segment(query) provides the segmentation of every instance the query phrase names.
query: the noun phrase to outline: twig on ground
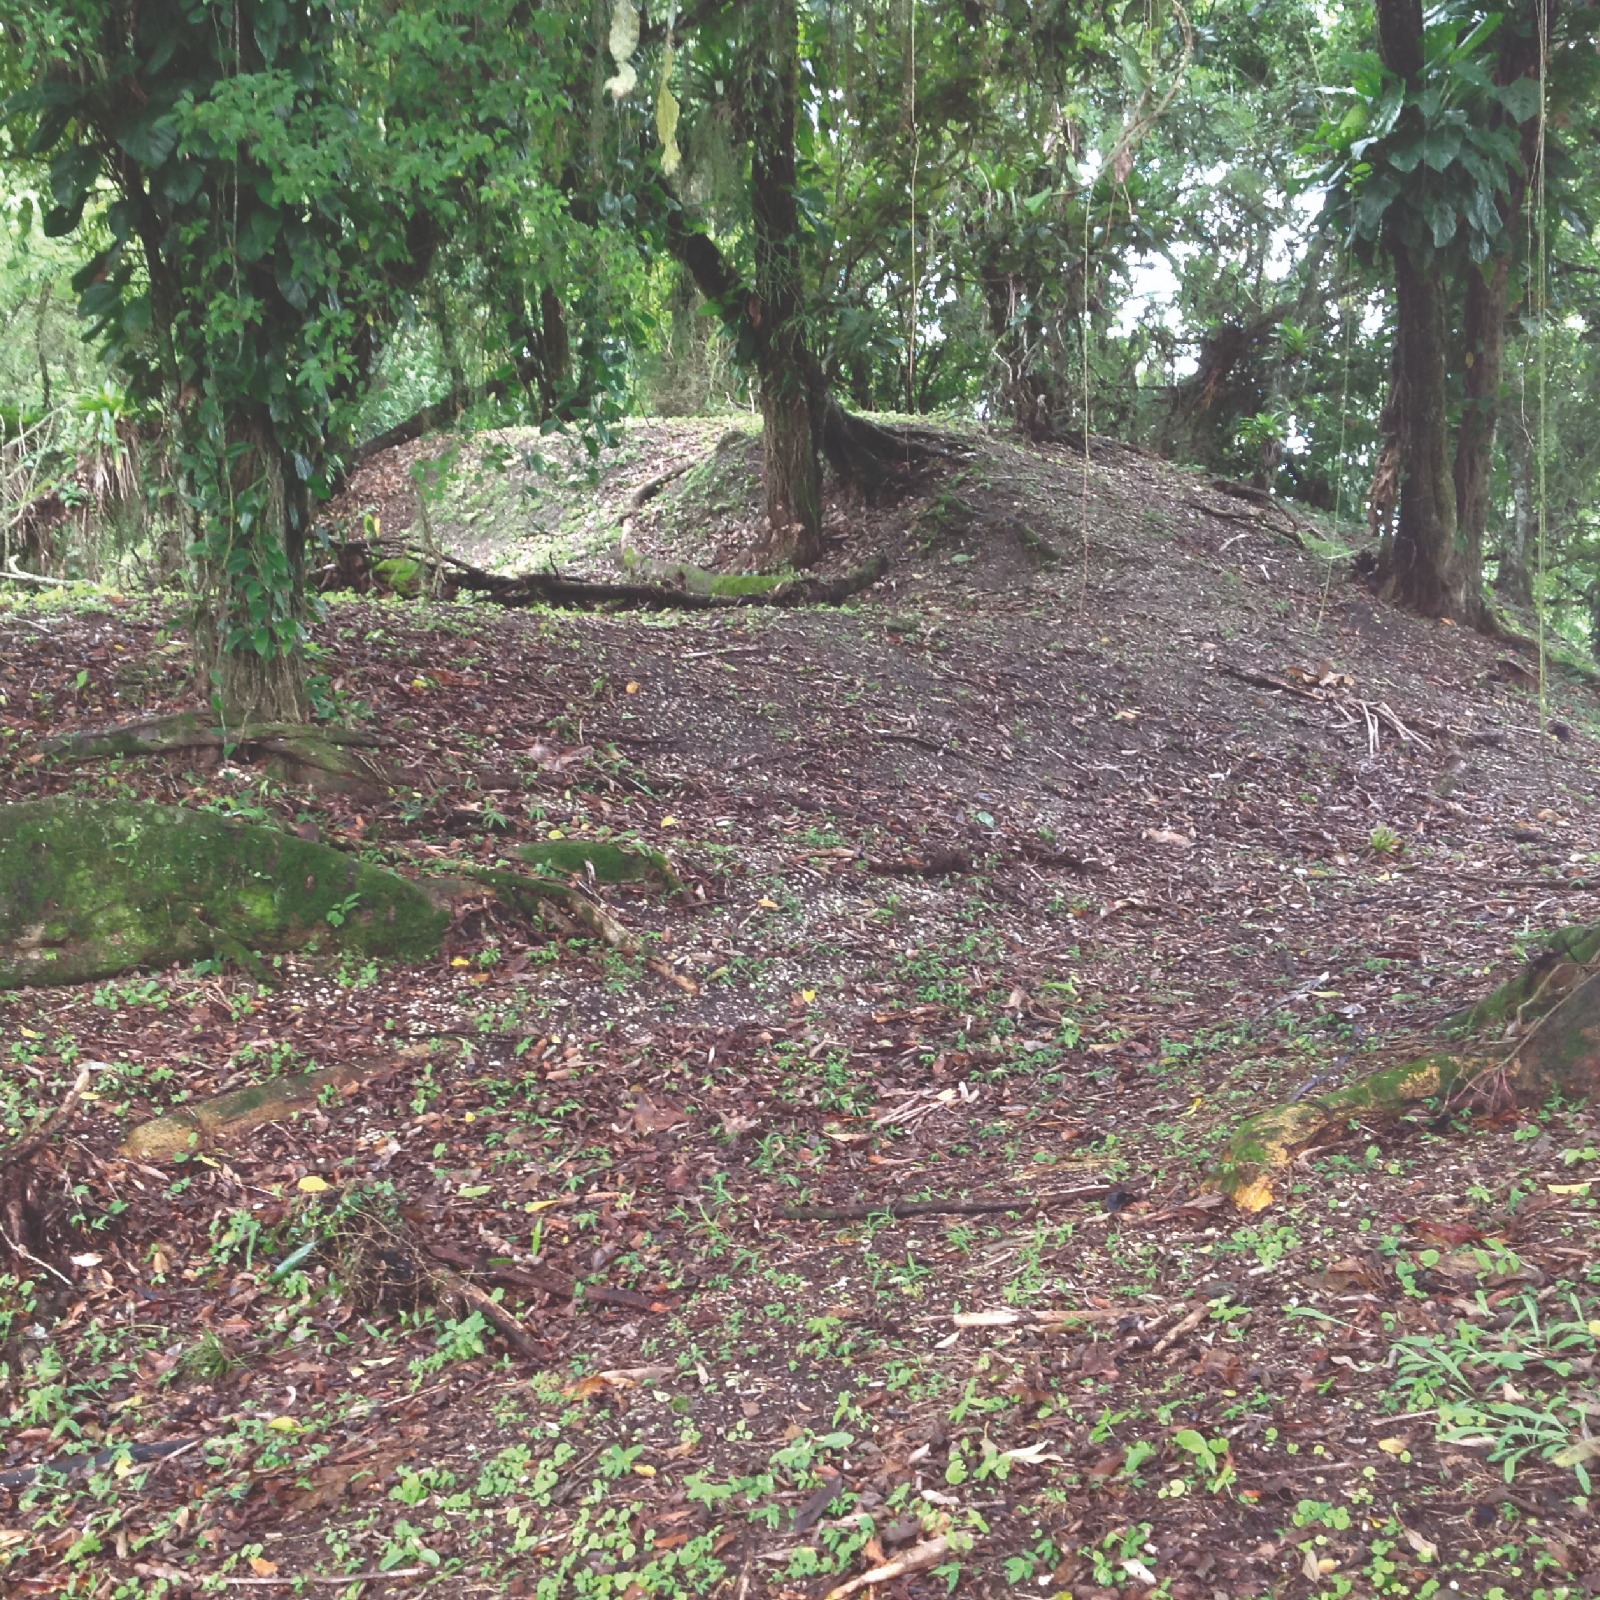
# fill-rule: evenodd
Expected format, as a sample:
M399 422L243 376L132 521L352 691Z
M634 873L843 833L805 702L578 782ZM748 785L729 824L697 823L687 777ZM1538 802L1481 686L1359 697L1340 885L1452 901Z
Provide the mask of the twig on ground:
M0 1150L0 1169L26 1160L47 1142L70 1119L92 1080L95 1071L105 1064L97 1062L90 1062L85 1064L60 1104L33 1128L8 1147Z
M1211 1309L1209 1303L1203 1302L1193 1308L1153 1346L1150 1353L1152 1359L1157 1358L1164 1354L1179 1340L1191 1332L1205 1320Z
M424 1565L386 1570L372 1570L348 1575L314 1574L262 1577L215 1575L216 1580L230 1587L292 1587L298 1584L339 1587L428 1575L434 1570Z
M784 1208L777 1214L783 1219L805 1221L852 1221L887 1215L896 1218L942 1215L977 1215L1038 1209L1052 1204L1099 1197L1108 1192L1109 1185L1100 1184L1049 1195L1015 1196L1006 1199L976 1200L854 1202L835 1206L799 1206Z
M925 1570L943 1560L949 1552L948 1540L941 1536L917 1544L893 1559L883 1563L829 1591L826 1600L844 1600L866 1587L887 1583L893 1579Z

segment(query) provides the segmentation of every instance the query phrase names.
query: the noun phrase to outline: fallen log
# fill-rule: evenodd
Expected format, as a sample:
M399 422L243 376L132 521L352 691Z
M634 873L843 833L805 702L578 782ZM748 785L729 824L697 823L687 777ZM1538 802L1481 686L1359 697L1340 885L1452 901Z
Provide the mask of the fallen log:
M233 1147L245 1133L317 1106L326 1090L342 1095L428 1057L428 1047L408 1045L391 1052L365 1053L310 1073L282 1075L185 1105L133 1127L120 1146L121 1154L146 1162L170 1161L202 1149Z
M688 583L590 580L552 572L515 575L494 574L452 555L410 550L401 555L386 555L387 546L367 547L366 585L385 577L390 588L405 594L435 593L446 599L466 592L507 608L546 606L581 609L709 610L839 604L878 582L890 568L887 555L880 551L844 573L828 578L806 575L716 575L709 590ZM351 545L338 563L328 569L327 583L347 588L353 583Z

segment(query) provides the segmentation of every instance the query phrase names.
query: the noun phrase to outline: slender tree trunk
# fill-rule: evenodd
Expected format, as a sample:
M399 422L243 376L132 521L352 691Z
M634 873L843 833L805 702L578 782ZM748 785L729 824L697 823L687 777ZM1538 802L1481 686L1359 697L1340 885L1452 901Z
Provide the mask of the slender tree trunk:
M1456 499L1449 444L1446 283L1436 251L1405 236L1403 223L1391 223L1384 240L1394 268L1396 291L1395 382L1392 389L1400 480L1398 516L1393 539L1381 559L1380 574L1386 592L1409 608L1434 617L1460 614L1464 593L1456 551ZM1381 56L1386 67L1415 91L1425 65L1422 0L1377 0L1376 11ZM1416 119L1413 107L1403 115Z
M1466 357L1463 406L1456 444L1455 478L1461 566L1468 606L1476 609L1475 623L1488 631L1495 631L1493 612L1482 598L1483 557L1489 512L1489 497L1502 388L1512 260L1519 234L1518 220L1539 153L1539 123L1535 116L1526 120L1519 129L1519 158L1511 171L1509 186L1496 200L1503 226L1495 255L1482 270L1469 269L1464 304L1463 328ZM1559 0L1544 0L1543 6L1523 5L1499 30L1495 70L1495 83L1507 86L1539 71L1542 56L1540 27L1550 28ZM1526 529L1519 566L1512 576L1510 589L1497 580L1497 589L1518 604L1531 604L1531 586L1528 581ZM1497 126L1515 127L1511 114L1501 107L1493 113Z
M1512 499L1511 513L1498 563L1495 590L1508 605L1530 610L1534 602L1532 579L1532 557L1536 534L1536 496L1534 442L1525 420L1519 416L1513 416L1506 431L1506 447Z
M747 106L752 148L751 191L754 230L756 315L765 332L756 349L763 412L767 533L760 556L771 565L811 565L821 556L821 473L818 451L821 395L814 396L808 375L813 365L806 336L795 144L798 91L798 0L771 0L752 11L753 33Z

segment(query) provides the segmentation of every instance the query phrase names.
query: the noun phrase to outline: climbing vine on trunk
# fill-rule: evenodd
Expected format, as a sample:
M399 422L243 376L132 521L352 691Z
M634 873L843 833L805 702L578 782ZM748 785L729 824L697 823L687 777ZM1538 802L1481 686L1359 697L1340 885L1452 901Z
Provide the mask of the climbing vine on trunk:
M527 153L548 138L551 115L541 94L555 72L530 40L516 77L502 72L507 41L529 24L509 1L388 7L274 0L0 0L0 18L28 87L4 108L10 134L28 156L50 159L45 232L99 241L74 278L80 312L135 394L174 413L178 476L196 578L195 639L199 674L227 721L295 720L305 713L303 569L313 505L330 474L329 440L364 390L387 331L427 275L441 238L482 220L484 192L525 204L538 169ZM535 32L548 62L562 24L543 15Z

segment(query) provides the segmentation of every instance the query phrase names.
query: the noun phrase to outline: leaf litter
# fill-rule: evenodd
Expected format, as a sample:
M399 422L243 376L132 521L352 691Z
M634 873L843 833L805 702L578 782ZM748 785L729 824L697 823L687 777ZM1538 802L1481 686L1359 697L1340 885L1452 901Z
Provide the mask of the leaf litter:
M1558 690L1568 739L1543 736L1533 701L1484 640L1398 615L1264 528L1245 537L1188 498L1194 477L1129 452L1095 452L1088 538L1078 526L1082 460L990 437L959 487L973 518L947 537L922 504L838 508L841 565L882 544L897 553L890 580L848 611L660 619L338 599L319 635L325 696L393 739L417 792L379 808L264 786L256 773L191 756L69 771L32 755L47 732L179 707L185 690L173 619L145 601L0 614L0 797L127 793L267 817L398 866L429 856L492 863L545 839L617 839L669 854L686 892L588 885L642 944L638 957L477 905L432 968L286 956L259 979L209 965L0 997L8 1142L60 1105L86 1062L106 1063L8 1196L0 1553L8 1594L138 1595L310 1584L369 1594L860 1594L1268 1595L1589 1592L1600 1578L1586 1477L1596 1413L1595 1114L1584 1107L1349 1133L1302 1156L1266 1212L1242 1218L1199 1188L1207 1153L1240 1115L1398 1057L1559 923L1594 918L1595 713L1582 692ZM418 1059L247 1137L164 1165L120 1152L136 1123L258 1078L316 1070L404 1046ZM614 504L694 442L663 425L605 490ZM1082 561L1041 567L1013 532L1023 514ZM665 494L637 513L645 541L672 551Z

